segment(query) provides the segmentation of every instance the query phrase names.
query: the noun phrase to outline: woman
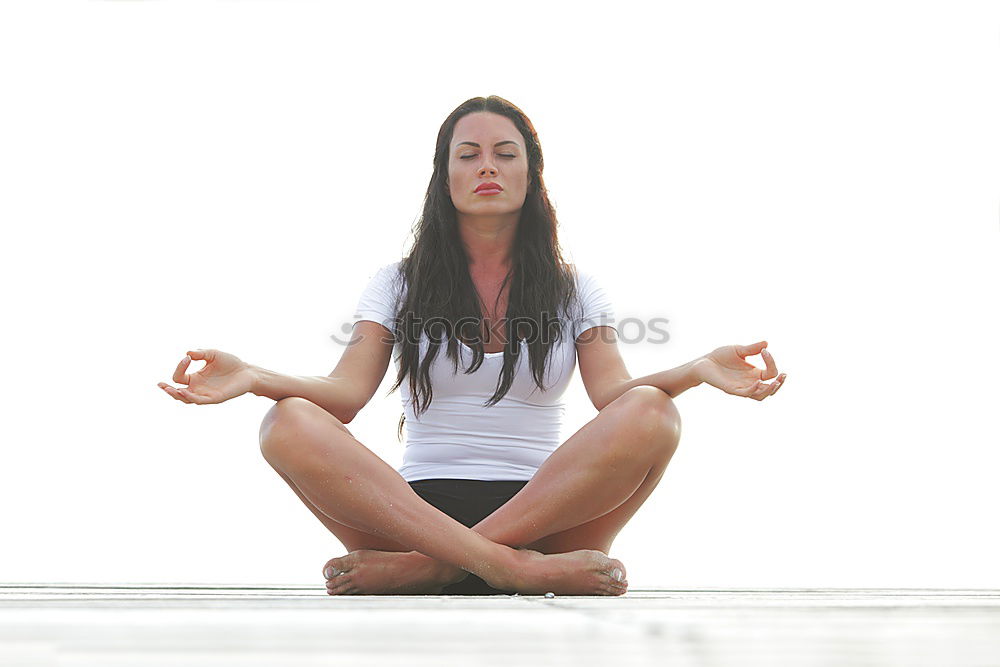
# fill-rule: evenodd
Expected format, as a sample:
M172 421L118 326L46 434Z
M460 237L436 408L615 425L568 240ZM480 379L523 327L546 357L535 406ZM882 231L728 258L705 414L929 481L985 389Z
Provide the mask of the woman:
M351 341L330 377L291 377L256 367L218 350L190 350L175 369L173 380L187 388L159 384L173 398L193 404L218 403L248 392L277 401L261 423L262 455L313 513L348 548L348 555L329 560L324 568L329 594L541 594L622 595L627 589L624 563L607 555L614 538L656 487L679 442L680 418L672 398L704 381L728 393L761 400L777 391L783 381L764 343L725 346L679 367L633 380L618 353L611 304L593 277L563 262L556 232L557 222L542 179L543 159L536 132L522 111L501 97L470 98L451 113L439 130L430 184L410 255L379 270L361 296ZM406 456L398 473L356 440L346 426L377 391L395 351L407 430ZM563 406L559 401L577 362L588 394L599 414L562 444L557 443ZM744 359L761 353L767 368L761 371ZM191 359L207 362L199 372L187 373Z

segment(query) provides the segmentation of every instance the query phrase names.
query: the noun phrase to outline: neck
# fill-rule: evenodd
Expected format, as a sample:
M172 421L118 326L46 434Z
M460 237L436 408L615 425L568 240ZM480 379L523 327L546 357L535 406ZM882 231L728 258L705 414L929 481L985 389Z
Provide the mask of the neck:
M511 252L519 218L519 212L490 216L472 216L457 212L457 218L459 235L469 261L469 267L477 270L490 272L495 271L506 272L511 264Z

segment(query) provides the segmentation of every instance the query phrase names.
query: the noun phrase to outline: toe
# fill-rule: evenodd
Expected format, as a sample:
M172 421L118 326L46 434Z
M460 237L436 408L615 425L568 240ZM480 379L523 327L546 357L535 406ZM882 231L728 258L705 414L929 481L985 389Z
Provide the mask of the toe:
M351 567L348 556L341 557L333 558L324 565L323 572L324 577L328 579L333 578L351 569Z
M612 578L605 582L605 584L610 592L615 595L619 595L622 594L628 590L628 586L627 581L623 579L620 582Z
M622 568L616 566L609 572L605 572L604 575L606 577L605 584L611 589L615 590L617 595L620 592L627 591L628 583Z
M354 590L354 586L352 582L348 580L342 581L336 581L336 579L327 583L327 593L330 595L334 595L349 594Z

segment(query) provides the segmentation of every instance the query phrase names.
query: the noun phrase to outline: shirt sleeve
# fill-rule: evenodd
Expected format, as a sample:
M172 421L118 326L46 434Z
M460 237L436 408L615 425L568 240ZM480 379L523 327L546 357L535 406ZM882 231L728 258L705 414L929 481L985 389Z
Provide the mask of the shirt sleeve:
M351 324L352 328L358 322L364 320L374 321L382 325L392 333L394 329L394 321L400 295L399 291L400 279L399 273L400 263L396 262L382 267L370 278L359 299Z
M609 326L620 334L615 321L614 309L611 298L598 279L592 275L585 273L581 273L578 285L581 309L578 313L578 317L574 322L573 336L574 340L582 333L591 328L599 326Z

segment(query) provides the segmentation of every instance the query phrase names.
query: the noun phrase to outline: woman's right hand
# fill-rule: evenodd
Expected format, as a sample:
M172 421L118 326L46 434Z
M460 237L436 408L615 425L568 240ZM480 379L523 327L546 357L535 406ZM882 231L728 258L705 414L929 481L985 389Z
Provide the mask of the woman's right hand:
M157 384L170 396L185 403L202 404L220 403L243 394L251 390L254 378L252 367L235 356L218 350L211 349L199 350L188 351L175 370L172 379L176 383L189 385L185 387L175 388L163 382ZM188 374L187 370L192 360L202 360L207 363L202 369L192 374Z

